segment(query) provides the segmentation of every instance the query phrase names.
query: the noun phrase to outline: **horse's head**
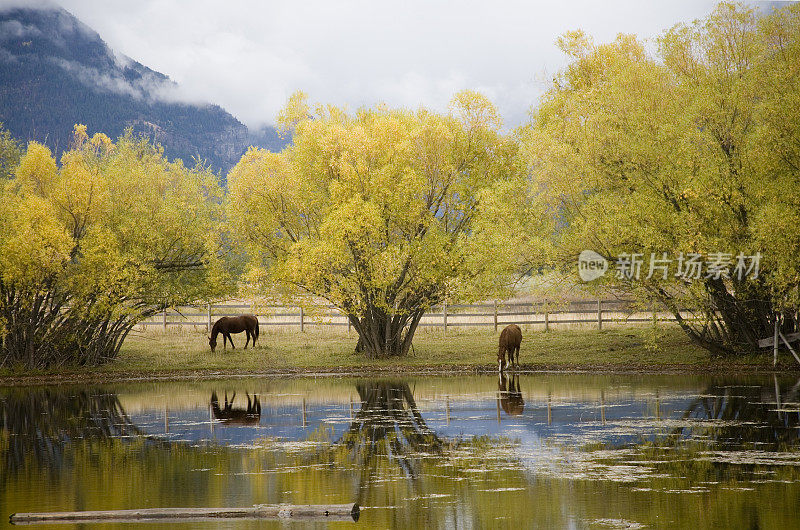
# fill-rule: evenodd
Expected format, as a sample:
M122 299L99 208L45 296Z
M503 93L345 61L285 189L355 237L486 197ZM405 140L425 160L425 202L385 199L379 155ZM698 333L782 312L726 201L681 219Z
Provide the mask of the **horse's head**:
M216 338L209 336L208 341L209 339L209 345L211 349L211 352L214 354L217 343Z

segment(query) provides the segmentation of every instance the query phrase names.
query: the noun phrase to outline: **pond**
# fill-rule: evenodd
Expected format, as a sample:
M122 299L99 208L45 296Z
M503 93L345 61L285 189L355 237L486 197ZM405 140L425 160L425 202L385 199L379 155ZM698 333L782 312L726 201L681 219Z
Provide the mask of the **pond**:
M263 503L320 504L358 503L362 508L359 522L315 522L318 527L487 528L493 527L590 528L784 528L800 526L800 381L794 376L597 375L536 373L502 378L496 376L359 379L337 378L239 379L0 389L0 518L15 512L181 507L250 506ZM206 523L207 527L284 527L286 522L230 521Z

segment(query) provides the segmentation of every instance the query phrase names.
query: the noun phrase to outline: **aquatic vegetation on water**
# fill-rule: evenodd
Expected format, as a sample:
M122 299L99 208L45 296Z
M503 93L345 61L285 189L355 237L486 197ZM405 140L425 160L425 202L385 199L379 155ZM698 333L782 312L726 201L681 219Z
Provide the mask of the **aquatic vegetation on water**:
M542 385L537 375L520 376L520 398L524 400L523 414L511 414L499 406L496 377L471 378L464 393L429 394L418 400L413 382L392 380L338 381L357 397L351 405L341 389L336 400L311 399L296 379L290 393L278 381L257 392L261 407L258 422L226 423L215 418L208 401L186 400L186 406L167 408L155 398L139 400L146 405L129 414L123 406L126 388L0 390L0 455L8 466L0 477L0 509L8 512L74 508L111 509L173 505L213 505L287 502L300 504L357 502L366 508L362 520L376 527L489 527L498 525L556 527L686 526L688 520L698 527L732 527L754 513L763 526L785 527L797 522L790 500L800 493L799 415L774 404L791 402L794 381L780 381L776 400L774 381L748 378L709 382L691 391L671 392L660 377L656 389L643 389L640 375L634 380L615 376L597 393L602 399L526 394L526 386ZM171 397L170 384L156 384L152 396ZM548 374L550 388L556 391L558 378Z

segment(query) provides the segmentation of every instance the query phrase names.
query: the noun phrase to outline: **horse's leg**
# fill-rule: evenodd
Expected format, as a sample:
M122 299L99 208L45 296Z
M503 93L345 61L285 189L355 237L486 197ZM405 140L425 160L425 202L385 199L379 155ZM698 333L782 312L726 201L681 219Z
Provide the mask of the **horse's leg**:
M235 346L233 342L232 337L230 333L227 334L227 335L232 347L232 349L235 349Z
M246 350L248 345L250 341L251 335L250 331L247 329L245 329L246 337L246 342L244 348Z

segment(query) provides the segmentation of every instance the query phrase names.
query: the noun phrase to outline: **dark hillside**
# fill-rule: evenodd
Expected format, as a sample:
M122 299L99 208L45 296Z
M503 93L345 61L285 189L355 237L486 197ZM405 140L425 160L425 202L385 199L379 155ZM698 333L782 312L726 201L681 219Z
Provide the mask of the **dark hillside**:
M69 145L73 124L86 124L90 132L103 132L114 138L129 128L147 135L164 146L168 158L182 158L190 166L195 158L205 160L224 175L251 143L277 151L285 144L269 126L251 134L245 126L218 105L198 105L169 101L168 97L175 85L168 77L124 56L116 55L93 30L62 9L15 9L0 9L0 121L17 139L42 141L59 153Z

